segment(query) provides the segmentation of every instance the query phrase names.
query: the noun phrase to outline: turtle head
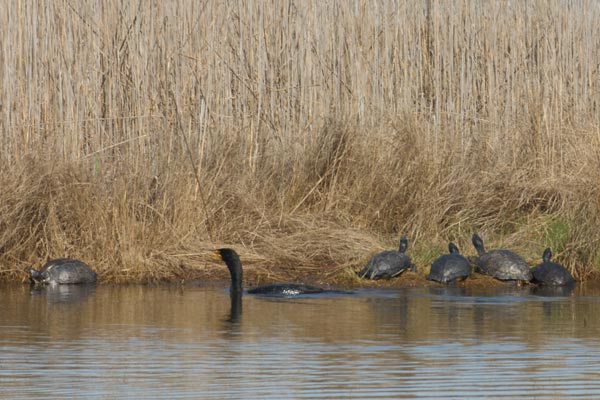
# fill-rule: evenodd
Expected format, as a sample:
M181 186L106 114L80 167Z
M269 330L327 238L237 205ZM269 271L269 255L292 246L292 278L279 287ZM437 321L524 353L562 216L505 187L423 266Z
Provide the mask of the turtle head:
M479 255L480 256L484 254L485 250L484 243L481 237L476 233L474 233L472 237L472 242Z
M448 245L449 253L454 254L460 254L460 252L458 248L454 243L450 242Z
M31 266L28 270L30 276L29 279L31 284L41 283L43 278L42 279L42 274L37 270L32 267Z
M408 245L408 241L406 237L404 236L402 236L400 240L399 248L399 252L404 253L406 250Z
M543 253L543 262L549 262L552 256L552 253L550 248L546 248Z

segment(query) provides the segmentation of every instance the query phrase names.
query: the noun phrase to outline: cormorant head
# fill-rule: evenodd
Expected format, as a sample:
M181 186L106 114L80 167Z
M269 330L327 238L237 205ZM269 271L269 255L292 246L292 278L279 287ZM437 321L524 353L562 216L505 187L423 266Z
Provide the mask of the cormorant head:
M215 255L221 260L225 262L228 266L232 263L240 262L239 256L238 255L235 251L235 250L228 248L223 248L215 250Z

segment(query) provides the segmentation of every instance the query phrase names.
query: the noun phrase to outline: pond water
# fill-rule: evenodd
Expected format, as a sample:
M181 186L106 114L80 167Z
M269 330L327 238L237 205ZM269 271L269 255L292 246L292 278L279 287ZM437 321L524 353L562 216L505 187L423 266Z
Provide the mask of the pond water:
M0 398L362 398L594 398L600 397L600 290L578 286L572 292L536 293L527 288L505 288L479 291L460 288L432 288L385 290L358 290L355 294L292 298L243 296L243 303L231 302L227 289L184 286L99 286L95 288L65 287L60 291L32 291L25 285L0 286Z

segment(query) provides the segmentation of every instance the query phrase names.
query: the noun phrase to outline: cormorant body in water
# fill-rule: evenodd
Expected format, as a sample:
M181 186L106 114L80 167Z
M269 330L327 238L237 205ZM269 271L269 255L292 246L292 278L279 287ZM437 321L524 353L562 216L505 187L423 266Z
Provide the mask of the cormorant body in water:
M308 294L314 294L336 292L309 285L292 283L280 283L276 284L261 286L247 290L246 293L253 294L283 296L292 296ZM235 250L228 248L223 248L215 251L216 256L220 259L225 262L230 273L231 279L231 292L242 293L243 271L241 262L239 257Z

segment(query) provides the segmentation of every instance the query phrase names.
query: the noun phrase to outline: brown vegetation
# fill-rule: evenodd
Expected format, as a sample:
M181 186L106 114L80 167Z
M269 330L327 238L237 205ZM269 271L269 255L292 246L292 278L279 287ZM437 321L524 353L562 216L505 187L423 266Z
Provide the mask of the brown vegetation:
M252 275L269 280L317 273L318 279L335 280L383 248L396 247L401 233L410 237L409 251L422 273L451 239L466 253L474 254L469 237L478 230L490 247L509 247L522 253L532 264L540 260L543 247L552 246L557 258L583 279L600 266L600 152L600 12L597 2L583 0L574 6L560 1L496 2L456 0L445 2L278 2L264 1L228 2L70 2L58 0L49 3L11 2L0 11L0 278L23 280L25 267L50 257L77 256L95 267L104 281L151 281L192 278L225 273L208 250L225 245L237 248Z

